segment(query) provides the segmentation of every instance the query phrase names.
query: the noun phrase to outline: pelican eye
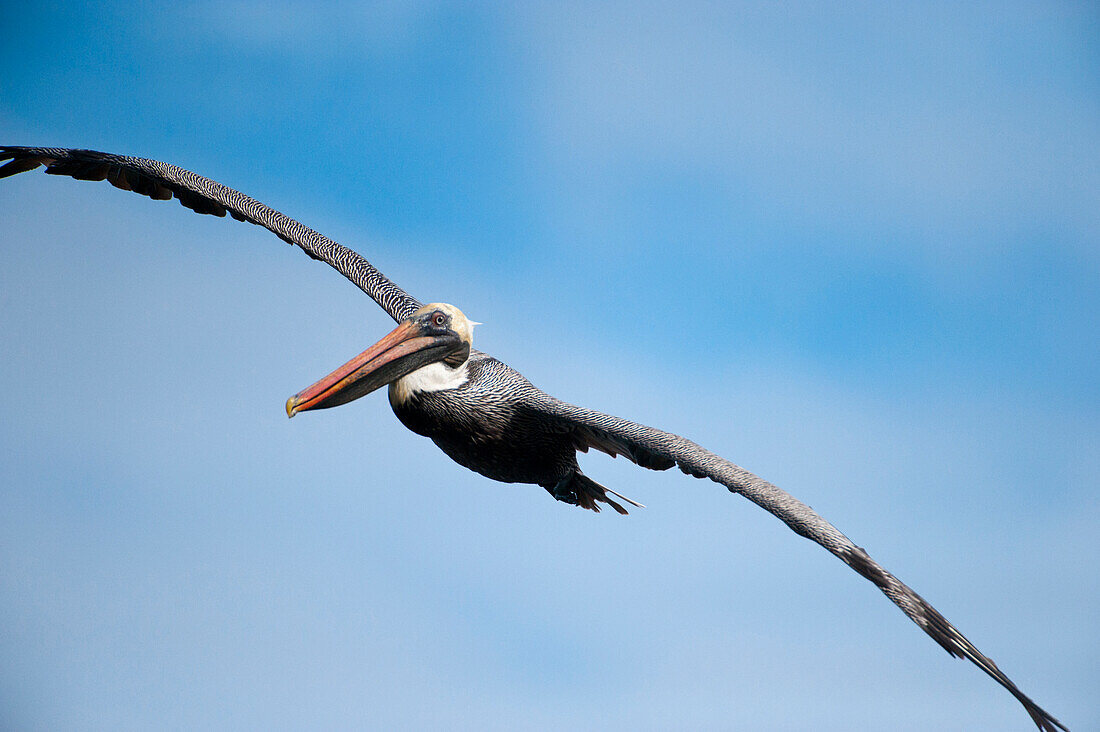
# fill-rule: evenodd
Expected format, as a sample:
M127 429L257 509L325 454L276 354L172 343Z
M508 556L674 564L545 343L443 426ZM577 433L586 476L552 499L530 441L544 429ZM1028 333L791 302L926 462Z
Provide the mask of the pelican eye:
M442 312L438 311L433 315L432 320L433 324L439 327L443 327L446 322L446 317Z

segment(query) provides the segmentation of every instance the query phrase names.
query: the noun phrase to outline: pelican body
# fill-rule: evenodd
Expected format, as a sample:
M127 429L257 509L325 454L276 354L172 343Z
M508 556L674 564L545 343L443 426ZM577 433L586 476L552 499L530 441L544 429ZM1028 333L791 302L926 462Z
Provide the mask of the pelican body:
M286 406L290 418L302 411L337 406L388 384L390 404L396 416L409 430L432 439L440 449L461 465L499 482L540 484L559 500L597 511L602 501L625 515L626 510L606 494L610 493L636 506L641 505L607 489L581 473L576 456L579 445L567 425L554 422L536 404L550 398L509 366L471 347L473 325L457 307L444 303L433 303L421 307L383 339L307 389L289 399Z
M576 453L594 448L613 456L622 455L642 467L663 471L674 466L695 477L712 479L776 516L796 533L817 543L874 584L915 623L952 656L967 658L1012 694L1021 703L1039 729L1049 732L1068 728L1036 704L932 606L807 505L767 481L683 437L558 400L540 390L504 363L473 348L473 323L456 307L443 303L422 304L384 276L363 257L244 194L176 166L146 159L64 148L0 147L0 179L45 165L47 173L85 180L106 180L117 187L162 200L174 198L195 212L235 218L264 226L285 241L338 270L373 299L398 323L391 333L287 402L288 417L304 411L335 407L387 386L392 410L408 429L427 437L459 464L498 482L539 484L559 501L598 511L601 502L624 514L627 510L614 498L640 506L580 473Z

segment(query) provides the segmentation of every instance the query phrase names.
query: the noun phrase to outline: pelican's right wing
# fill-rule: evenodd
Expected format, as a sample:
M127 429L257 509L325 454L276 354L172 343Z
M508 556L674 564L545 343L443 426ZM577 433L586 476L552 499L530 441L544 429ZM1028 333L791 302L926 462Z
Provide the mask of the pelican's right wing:
M224 217L227 212L236 219L263 226L290 244L298 246L308 255L333 267L375 300L398 323L419 308L421 304L378 271L362 256L275 210L235 190L176 166L153 160L78 149L0 146L0 161L9 160L0 170L0 179L45 165L48 174L67 175L79 180L108 181L118 188L135 192L159 200L177 199L185 206L199 213Z
M620 454L643 467L662 471L676 465L685 473L701 478L706 477L745 497L778 518L798 534L822 546L862 576L872 582L912 620L952 656L967 658L1010 692L1025 708L1038 727L1046 732L1055 732L1055 728L1067 728L1038 706L931 605L872 559L866 552L808 506L781 489L739 466L680 436L623 419L566 403L532 388L523 405L544 421L556 422L562 432L570 433L578 450L598 449L614 457Z

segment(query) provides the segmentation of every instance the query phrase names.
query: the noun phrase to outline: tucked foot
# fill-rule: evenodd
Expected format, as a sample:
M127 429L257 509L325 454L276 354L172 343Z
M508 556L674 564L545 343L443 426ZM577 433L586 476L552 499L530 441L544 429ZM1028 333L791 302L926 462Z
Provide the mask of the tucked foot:
M559 481L555 486L545 488L556 500L598 512L600 511L599 502L606 503L619 513L625 516L628 512L623 506L608 496L609 493L634 506L644 508L644 505L630 499L597 483L577 470Z

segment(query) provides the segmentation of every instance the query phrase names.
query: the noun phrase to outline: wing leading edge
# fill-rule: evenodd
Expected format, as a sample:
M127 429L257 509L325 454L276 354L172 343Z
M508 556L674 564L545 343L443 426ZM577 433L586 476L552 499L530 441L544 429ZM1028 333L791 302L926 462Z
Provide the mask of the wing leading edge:
M45 165L47 174L67 175L78 180L107 181L119 188L160 200L178 199L182 205L198 213L223 217L228 213L235 219L263 226L288 243L299 247L308 255L333 267L377 302L398 323L422 305L386 277L359 254L333 241L293 219L236 190L176 166L153 160L78 149L0 146L0 161L9 160L0 169L0 179Z
M930 604L872 559L866 552L808 506L781 489L739 466L680 436L623 419L566 403L540 392L528 407L542 415L559 421L563 430L572 432L577 449L584 452L593 447L614 457L620 454L641 466L656 470L666 470L675 465L685 473L700 478L708 478L727 487L730 492L741 495L778 518L798 534L822 546L862 576L872 582L914 622L953 657L967 658L1012 694L1024 707L1040 730L1047 732L1068 729L1028 697L989 658L984 655Z

